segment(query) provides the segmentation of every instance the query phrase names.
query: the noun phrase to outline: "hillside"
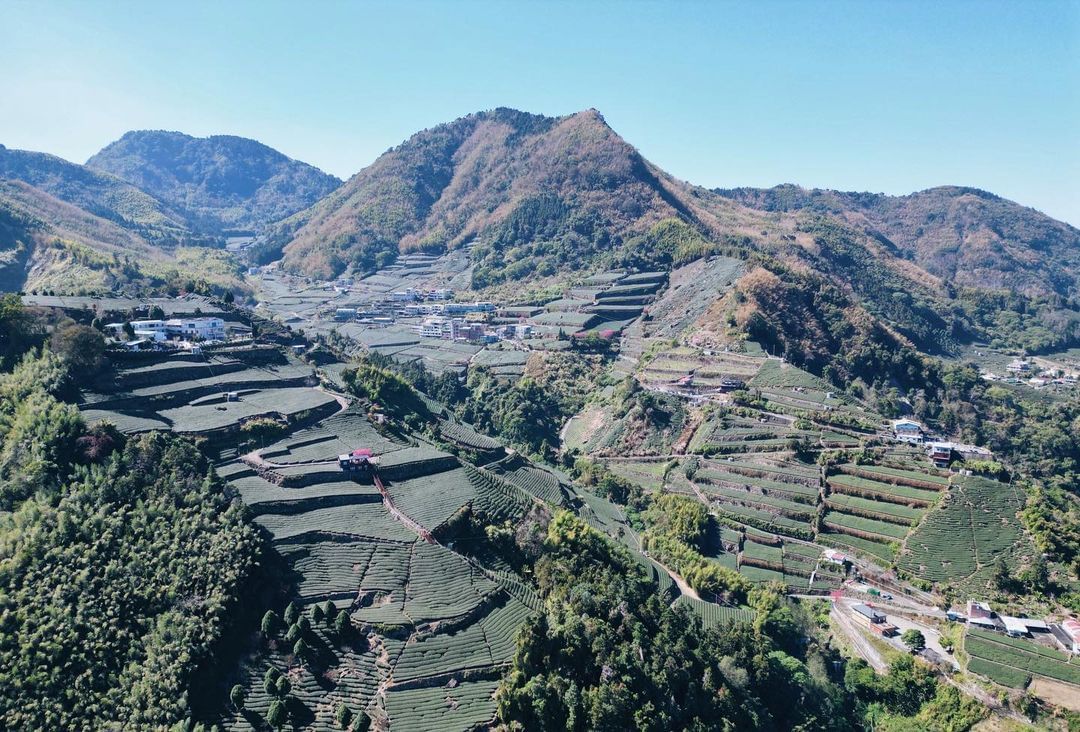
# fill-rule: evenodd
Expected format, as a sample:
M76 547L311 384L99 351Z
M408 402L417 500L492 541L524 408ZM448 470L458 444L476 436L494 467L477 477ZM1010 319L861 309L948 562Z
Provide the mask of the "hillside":
M0 291L56 291L68 294L95 293L127 287L162 289L172 284L204 280L207 286L243 290L236 267L221 251L179 246L165 248L150 242L138 233L20 181L0 179Z
M0 144L0 179L17 180L34 187L53 197L150 239L164 243L176 243L188 237L187 224L183 215L140 189L110 174L88 168L45 153L8 149Z
M587 262L595 254L611 250L667 219L679 219L702 231L720 232L720 215L735 214L728 231L746 223L746 233L759 229L742 209L706 191L676 182L646 160L608 126L595 109L555 119L502 108L474 114L418 133L385 154L314 207L285 222L266 240L264 259L276 258L283 248L286 267L319 277L333 276L351 264L367 269L386 264L400 252L445 250L476 243L474 284L481 285L538 274L543 275Z
M177 132L161 131L131 131L87 160L87 168L112 174L151 194L184 214L192 228L205 233L218 234L228 230L254 231L308 207L338 187L341 181L310 165L294 160L255 140L225 135L197 138Z
M739 203L769 212L811 211L833 215L896 247L901 255L945 282L959 288L1012 289L1030 297L1060 296L1072 299L1080 292L1080 230L1037 211L978 189L952 186L943 186L903 196L833 191L785 185L767 189L741 188L715 191Z

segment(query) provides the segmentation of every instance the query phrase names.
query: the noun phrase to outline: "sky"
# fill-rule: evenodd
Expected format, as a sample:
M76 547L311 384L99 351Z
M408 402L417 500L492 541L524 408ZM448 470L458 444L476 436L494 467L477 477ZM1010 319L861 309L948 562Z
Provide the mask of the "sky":
M435 2L105 1L0 0L0 143L16 148L46 151L80 163L129 129L171 129L195 135L232 134L253 138L346 179L415 131L476 111L504 106L555 116L596 107L612 127L653 162L679 178L710 187L797 185L901 194L945 184L980 187L1080 226L1080 2L886 2L879 0L805 2Z

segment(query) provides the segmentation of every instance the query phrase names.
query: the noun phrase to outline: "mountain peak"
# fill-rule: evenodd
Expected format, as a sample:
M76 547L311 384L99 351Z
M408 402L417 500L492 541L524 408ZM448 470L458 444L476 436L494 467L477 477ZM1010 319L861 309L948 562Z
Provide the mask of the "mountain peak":
M229 135L216 135L199 138L175 131L157 130L133 130L108 145L87 161L87 167L110 173L150 193L184 213L198 230L216 234L226 230L256 230L308 207L340 185L340 180L305 163L294 160L257 140Z

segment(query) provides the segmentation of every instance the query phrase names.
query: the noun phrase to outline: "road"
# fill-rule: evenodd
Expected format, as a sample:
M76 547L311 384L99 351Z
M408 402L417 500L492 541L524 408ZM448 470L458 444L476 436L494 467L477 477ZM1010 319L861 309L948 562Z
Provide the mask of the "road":
M885 673L888 668L888 663L882 655L867 638L858 622L851 615L850 610L841 603L841 601L834 604L830 614L837 627L843 635L851 644L856 653L865 660L877 673Z

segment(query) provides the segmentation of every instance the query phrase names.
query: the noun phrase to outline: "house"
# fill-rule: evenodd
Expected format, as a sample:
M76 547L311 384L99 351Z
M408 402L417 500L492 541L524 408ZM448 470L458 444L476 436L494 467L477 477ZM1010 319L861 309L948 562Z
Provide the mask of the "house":
M969 600L967 604L967 616L971 619L989 619L993 618L995 614L987 603L973 600Z
M1024 619L1010 616L1003 616L999 618L1004 624L1006 633L1011 637L1021 637L1030 635L1029 629Z
M953 452L949 443L932 443L927 450L927 455L936 467L941 468L947 468L951 464Z
M834 549L825 549L822 555L823 560L834 564L843 565L849 561L848 557L844 554Z
M347 308L343 307L335 309L335 320L343 322L355 319L357 312L355 308Z
M224 322L221 318L213 317L199 317L197 318L173 319L165 321L166 334L171 338L178 337L190 340L225 340L225 329Z
M886 615L864 604L856 604L851 607L852 612L855 614L856 618L871 624L880 624L886 621Z
M350 453L339 455L339 466L341 470L348 472L362 470L369 470L378 465L378 458L373 455L373 451L367 447L354 450Z
M1069 642L1066 644L1070 653L1076 654L1080 654L1080 621L1070 618L1062 622L1059 627L1066 637Z
M444 331L450 328L450 321L444 317L430 317L423 320L418 329L418 333L421 337L434 338L442 338Z
M1006 370L1017 375L1026 375L1032 372L1033 368L1031 363L1022 359L1016 359L1007 365Z
M920 444L923 440L923 428L921 424L909 419L898 419L891 422L895 440L915 444Z

